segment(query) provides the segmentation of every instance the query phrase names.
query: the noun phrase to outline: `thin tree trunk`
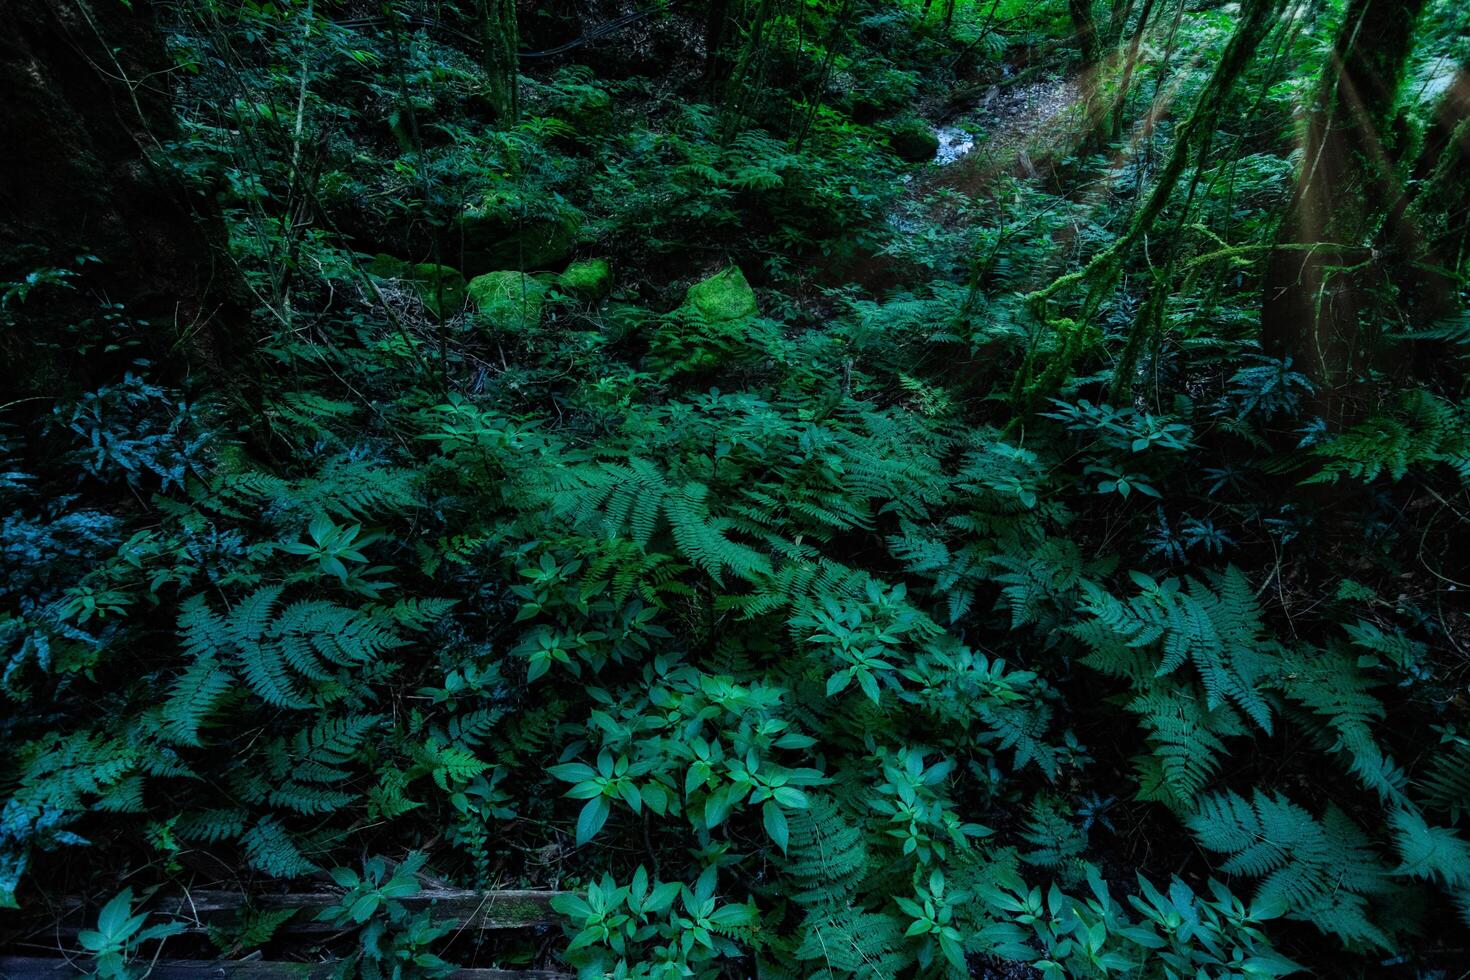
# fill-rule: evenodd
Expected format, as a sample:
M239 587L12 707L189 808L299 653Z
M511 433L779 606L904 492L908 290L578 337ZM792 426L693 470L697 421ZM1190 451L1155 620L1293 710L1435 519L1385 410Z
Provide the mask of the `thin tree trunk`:
M843 0L836 16L826 46L826 52L814 91L809 101L809 107L796 133L793 143L793 149L798 152L801 150L814 122L823 100L838 48L841 43L853 0Z
M1470 59L1462 63L1440 100L1412 171L1412 181L1401 189L1385 223L1395 281L1413 322L1422 326L1451 315L1456 309L1456 288L1470 241Z
M712 0L707 11L705 27L705 57L703 82L707 91L713 95L718 93L729 77L731 66L727 50L727 40L728 28L731 17L730 0Z
M1120 43L1123 33L1131 16L1136 0L1115 0L1110 6L1107 40L1108 46L1115 46Z
M1078 86L1083 109L1084 128L1080 145L1085 152L1094 143L1098 127L1098 104L1100 96L1099 90L1102 71L1101 49L1091 0L1067 0L1075 42L1079 52Z
M1123 69L1111 110L1111 137L1115 142L1122 138L1123 119L1134 72L1136 66L1141 43L1156 4L1156 0L1145 0L1135 30L1131 36L1125 56Z
M1237 27L1191 115L1178 129L1173 150L1141 211L1130 222L1127 230L1079 271L1062 277L1026 298L1045 320L1047 302L1060 290L1079 285L1087 287L1081 309L1074 321L1057 321L1062 336L1056 352L1038 377L1033 378L1035 354L1029 355L1013 386L1013 397L1030 401L1052 390L1090 340L1094 329L1090 322L1116 284L1124 262L1133 247L1153 227L1191 161L1198 165L1199 151L1216 126L1237 81L1273 25L1282 0L1248 0ZM1142 339L1130 334L1121 370L1130 377Z
M1186 0L1177 0L1175 14L1171 23L1163 55L1155 73L1149 110L1145 113L1140 142L1143 150L1142 166L1144 170L1151 170L1153 163L1153 139L1155 126L1161 117L1160 93L1171 72L1173 60L1177 49L1177 40L1186 6Z
M747 114L759 95L766 44L766 31L771 19L773 0L757 0L732 71L725 87L721 133L721 142L728 142L741 128Z

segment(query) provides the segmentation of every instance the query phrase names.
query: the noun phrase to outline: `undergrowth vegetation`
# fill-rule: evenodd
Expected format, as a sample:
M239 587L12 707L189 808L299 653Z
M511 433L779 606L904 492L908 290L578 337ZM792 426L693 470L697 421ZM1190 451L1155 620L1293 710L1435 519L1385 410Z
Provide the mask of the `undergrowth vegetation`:
M327 912L343 976L448 976L452 962L572 968L585 977L1261 976L1382 970L1445 977L1470 953L1470 639L1464 609L1470 440L1463 150L1434 148L1440 107L1465 85L1467 13L1455 2L1421 3L1382 141L1425 253L1406 256L1383 197L1333 258L1354 267L1354 357L1338 374L1261 328L1273 254L1305 255L1279 233L1303 206L1303 114L1370 2L1096 3L1091 61L1072 4L850 0L657 4L625 29L508 69L485 38L516 20L515 3L151 3L171 58L178 131L146 150L223 219L244 355L220 357L175 310L93 285L107 264L81 235L67 255L16 247L0 286L8 378L0 424L1 899L9 938L52 945L66 895L81 895L88 927L75 940L103 976L143 975L157 946L203 942L139 914L152 894L229 879L250 895L311 886L343 893ZM427 883L556 889L561 934L463 937L400 901ZM1015 80L1082 79L1068 108L1009 143L984 93ZM634 7L520 4L519 49L536 54ZM209 935L220 953L282 948L284 915L253 909ZM929 120L956 116L977 147L948 170L929 164ZM1449 285L1431 305L1424 268Z

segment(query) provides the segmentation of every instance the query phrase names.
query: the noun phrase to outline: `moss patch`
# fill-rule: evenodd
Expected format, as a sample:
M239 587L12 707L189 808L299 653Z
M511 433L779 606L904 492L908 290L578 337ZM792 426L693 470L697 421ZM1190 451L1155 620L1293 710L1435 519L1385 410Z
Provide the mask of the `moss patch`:
M514 271L498 271L475 277L468 284L469 299L484 324L493 329L516 331L531 329L539 324L548 285L537 277Z
M543 215L520 215L513 201L491 200L481 207L465 212L459 219L458 228L468 269L492 269L497 267L542 268L559 263L567 257L575 243L581 227L581 213L568 207Z
M459 271L447 266L430 263L420 263L412 267L411 280L426 308L439 316L452 316L464 309L466 293L465 279Z
M556 280L556 286L561 292L587 302L592 302L606 297L612 290L612 272L609 264L605 259L598 258L573 262Z
M733 265L715 275L688 288L682 308L696 310L707 322L718 323L755 316L758 312L755 294L740 269Z
M934 159L939 147L938 138L928 125L920 120L915 119L894 123L888 127L890 146L895 154L908 162L926 162Z

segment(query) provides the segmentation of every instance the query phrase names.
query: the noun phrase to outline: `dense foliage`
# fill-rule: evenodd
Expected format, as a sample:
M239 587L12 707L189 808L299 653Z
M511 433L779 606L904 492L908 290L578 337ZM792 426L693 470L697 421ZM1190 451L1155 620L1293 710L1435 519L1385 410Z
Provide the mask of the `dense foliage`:
M1335 97L1375 4L1362 0L1058 3L866 0L548 4L253 0L150 5L169 55L176 130L142 149L223 222L236 301L187 318L153 296L132 302L79 228L71 252L7 242L0 292L8 377L0 426L1 899L10 938L50 937L68 894L88 907L75 947L105 975L141 975L171 926L133 915L152 892L232 879L253 895L309 880L342 891L329 948L355 976L445 976L453 963L567 966L585 976L1048 976L1259 976L1464 967L1470 918L1470 638L1464 605L1470 462L1466 119L1441 110L1470 102L1468 11L1452 0L1417 4L1372 161L1378 181L1337 187L1334 252L1317 306L1353 305L1347 366L1262 331L1273 254L1302 255L1314 119ZM464 939L397 901L429 880L482 888L557 888L565 936ZM251 912L211 937L224 954L280 945L280 914ZM989 107L996 93L1031 85L1066 97L1039 125ZM976 148L946 168L928 162L940 118ZM201 341L210 315L251 340L242 354Z

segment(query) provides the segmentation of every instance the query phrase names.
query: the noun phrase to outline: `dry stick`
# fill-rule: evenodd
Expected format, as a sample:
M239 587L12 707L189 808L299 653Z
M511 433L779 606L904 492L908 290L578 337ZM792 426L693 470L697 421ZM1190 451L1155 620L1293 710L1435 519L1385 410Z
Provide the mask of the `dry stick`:
M1074 358L1080 353L1089 322L1117 281L1123 260L1135 244L1148 232L1167 205L1178 182L1194 155L1194 147L1201 134L1211 134L1229 93L1271 25L1271 17L1282 0L1251 0L1246 8L1241 25L1237 28L1192 114L1179 131L1172 154L1145 205L1122 236L1079 271L1059 277L1048 286L1023 297L1045 323L1048 301L1061 290L1084 283L1088 288L1078 320L1069 326L1060 349L1034 383L1030 377L1036 354L1034 346L1016 377L1011 397L1028 401L1058 383Z

